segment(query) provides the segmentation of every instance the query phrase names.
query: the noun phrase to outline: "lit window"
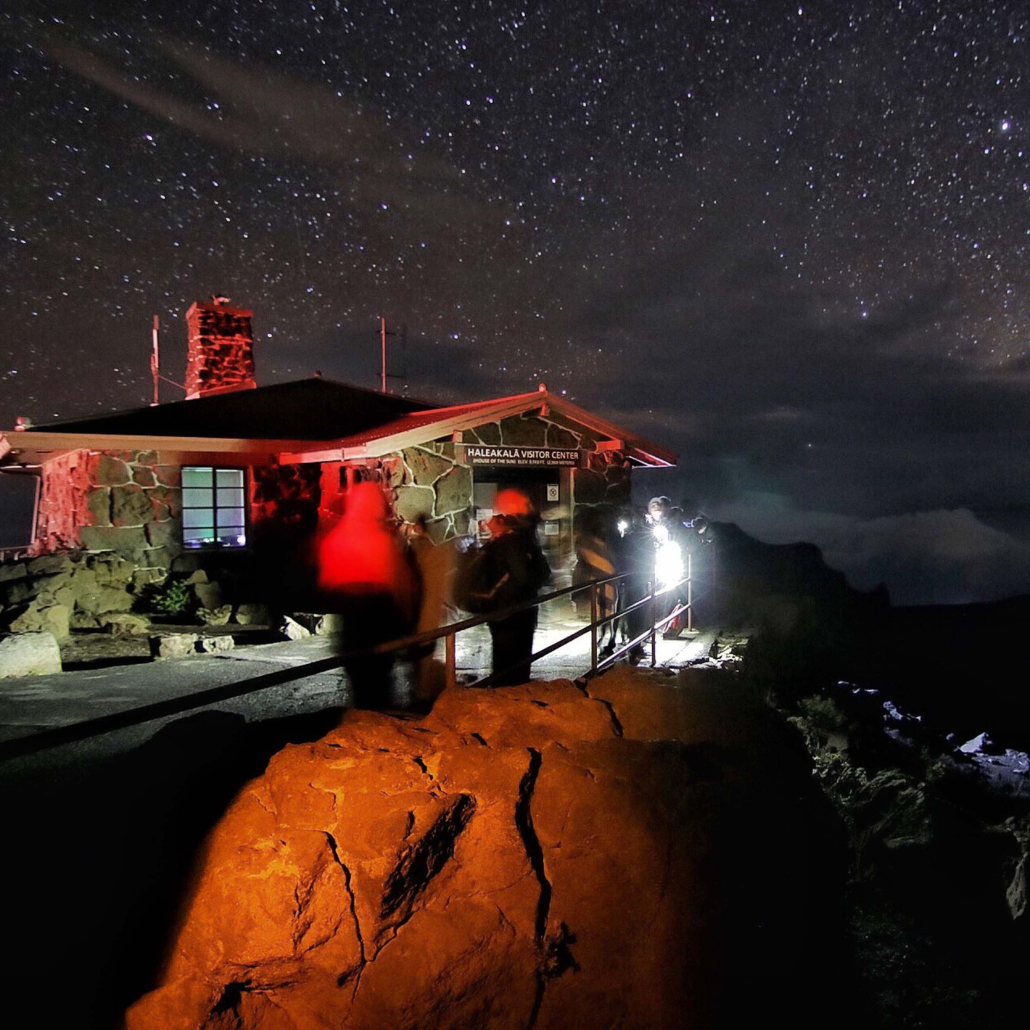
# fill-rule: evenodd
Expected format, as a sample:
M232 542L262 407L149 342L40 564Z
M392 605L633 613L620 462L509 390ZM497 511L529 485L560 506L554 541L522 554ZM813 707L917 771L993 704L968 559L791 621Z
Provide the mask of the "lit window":
M239 469L187 466L182 468L182 497L183 543L186 548L221 547L237 547L246 545L246 511L244 470Z

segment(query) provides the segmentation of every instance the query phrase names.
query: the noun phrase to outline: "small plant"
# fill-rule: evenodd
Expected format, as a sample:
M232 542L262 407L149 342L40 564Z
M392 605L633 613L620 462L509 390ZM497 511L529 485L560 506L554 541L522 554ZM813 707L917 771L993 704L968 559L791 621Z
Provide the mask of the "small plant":
M145 602L148 609L157 614L169 616L177 616L191 613L196 603L195 593L185 577L170 577L161 584L151 584L146 591Z

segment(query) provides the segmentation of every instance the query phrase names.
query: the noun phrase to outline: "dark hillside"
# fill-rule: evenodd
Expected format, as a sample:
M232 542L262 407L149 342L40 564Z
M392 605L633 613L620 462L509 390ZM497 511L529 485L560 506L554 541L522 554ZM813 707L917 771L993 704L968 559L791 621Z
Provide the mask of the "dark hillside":
M985 730L997 741L1024 751L1030 750L1030 652L1025 645L1030 628L1030 596L1021 596L997 602L957 606L934 606L892 609L889 639L883 642L892 692L902 706L915 713L928 712L941 722L942 728L965 739Z
M769 545L753 538L731 523L712 526L713 543L698 560L698 621L751 626L757 633L749 656L752 676L780 695L798 697L832 688L840 679L879 689L906 711L925 717L941 735L954 734L964 740L984 731L1006 746L1030 751L1030 652L1022 644L1030 626L1030 595L984 604L956 606L892 607L885 587L865 594L850 587L842 573L827 566L819 549L811 544Z

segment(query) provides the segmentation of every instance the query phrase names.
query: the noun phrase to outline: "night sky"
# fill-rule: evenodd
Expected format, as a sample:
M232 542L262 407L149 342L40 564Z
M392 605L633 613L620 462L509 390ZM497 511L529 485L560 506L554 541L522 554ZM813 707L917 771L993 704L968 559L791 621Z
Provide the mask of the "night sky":
M2 279L0 299L0 427L25 414L37 423L147 403L151 316L161 316L163 372L181 381L185 363L185 308L217 291L254 310L259 383L323 374L374 388L378 382L377 316L408 325L408 347L393 349L391 388L442 403L522 392L538 382L680 451L680 469L639 478L643 497L658 491L773 542L810 539L861 588L885 579L896 602L985 600L1030 589L1030 5L1024 2L705 3L281 2L198 0L9 0L0 14Z

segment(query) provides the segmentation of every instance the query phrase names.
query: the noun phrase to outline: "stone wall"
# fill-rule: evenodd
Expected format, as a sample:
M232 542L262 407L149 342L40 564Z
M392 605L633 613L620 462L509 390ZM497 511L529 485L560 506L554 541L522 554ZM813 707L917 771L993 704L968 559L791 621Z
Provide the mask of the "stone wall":
M319 464L301 464L297 465L269 465L253 467L251 476L250 511L252 526L256 529L262 524L270 522L302 526L312 533L317 526L321 500L323 469Z
M598 450L599 437L587 428L555 414L550 416L528 415L513 416L463 432L463 442L511 446L545 446L555 448L579 448L587 453L586 467L573 470L573 494L574 516L584 506L603 504L622 506L630 503L630 468L622 451Z
M35 539L30 550L33 556L81 547L80 528L92 522L88 498L93 488L90 479L91 452L83 450L75 450L54 459L43 465L41 472L41 484Z
M35 556L72 550L111 551L134 561L139 567L168 569L181 548L181 477L179 465L163 464L157 451L105 452L76 450L44 464L36 538L32 551Z
M453 443L436 441L422 446L406 448L399 452L385 457L379 463L378 473L393 503L395 513L406 523L412 524L420 517L425 517L430 536L438 542L469 533L472 516L472 470L458 462Z
M140 569L159 570L166 574L181 550L181 469L179 465L163 463L157 451L94 454L89 470L90 486L88 499L91 521L79 531L82 544L87 551L111 551L132 561Z
M0 629L14 633L51 632L59 639L67 637L70 629L114 629L133 606L137 592L148 583L150 570L139 570L133 561L110 552L91 554L79 551L41 556L24 561L0 565Z
M48 630L64 637L70 628L102 628L106 616L129 611L139 591L148 584L165 580L181 551L181 477L179 465L164 464L156 451L106 452L75 450L44 464L36 537L29 561L0 565L0 627L17 632Z

